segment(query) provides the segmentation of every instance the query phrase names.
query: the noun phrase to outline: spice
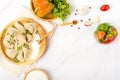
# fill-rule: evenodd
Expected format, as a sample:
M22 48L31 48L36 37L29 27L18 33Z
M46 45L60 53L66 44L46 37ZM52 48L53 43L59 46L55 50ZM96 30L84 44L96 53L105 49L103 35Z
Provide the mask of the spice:
M77 28L80 29L80 27Z
M92 22L84 22L84 25L87 26L91 26L92 24Z
M77 13L74 14L77 15Z
M73 20L73 24L76 25L78 23L77 20Z
M91 21L90 17L88 20Z
M70 26L73 27L73 25Z
M83 22L83 20L79 20L82 22Z
M91 7L88 8L91 9Z
M73 25L75 25L79 22L76 20L71 21L73 22L67 22L59 25L62 26Z
M78 12L78 9L76 9L76 12Z

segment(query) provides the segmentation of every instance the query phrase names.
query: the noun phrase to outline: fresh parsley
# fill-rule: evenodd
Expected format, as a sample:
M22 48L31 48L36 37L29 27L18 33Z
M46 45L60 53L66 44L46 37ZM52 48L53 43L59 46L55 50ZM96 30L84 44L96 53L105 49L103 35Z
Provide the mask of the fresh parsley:
M52 11L53 16L59 17L63 22L64 22L66 18L71 12L71 5L69 3L68 4L66 0L49 0L49 2L53 3L55 6L53 10Z

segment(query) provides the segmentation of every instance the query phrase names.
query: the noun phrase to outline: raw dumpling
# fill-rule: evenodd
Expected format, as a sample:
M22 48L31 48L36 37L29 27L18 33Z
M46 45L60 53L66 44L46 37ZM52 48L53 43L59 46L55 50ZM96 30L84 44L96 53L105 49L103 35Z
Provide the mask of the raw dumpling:
M17 57L17 58L20 62L24 62L24 55L23 51L19 51Z
M27 38L28 43L29 42L33 41L33 36L29 34L27 34L26 36Z
M22 31L26 29L22 26L24 25L21 25L17 20L14 24L14 27L20 31Z
M16 57L15 56L17 55L17 50L13 49L6 49L6 55L10 58L12 59Z
M27 29L30 33L34 33L36 30L36 28L34 24L32 23L25 23L23 24L26 30Z
M24 35L20 34L19 33L16 37L16 39L20 42L18 43L24 44L22 43L26 43L26 37Z
M22 49L24 53L24 58L25 60L29 59L30 55L31 55L32 51L31 49L26 49L28 48L23 47L23 49Z
M14 46L14 44L12 44L10 39L10 35L6 35L4 39L3 44L8 48L13 48Z
M8 28L6 32L6 35L17 35L18 31L17 29L13 28Z

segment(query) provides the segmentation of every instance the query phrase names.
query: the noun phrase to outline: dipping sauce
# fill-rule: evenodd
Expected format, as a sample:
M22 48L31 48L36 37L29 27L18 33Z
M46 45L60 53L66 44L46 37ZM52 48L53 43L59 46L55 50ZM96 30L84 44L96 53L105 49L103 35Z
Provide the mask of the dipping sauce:
M48 77L46 73L42 70L38 69L33 69L35 70L32 70L26 74L26 75L24 79L25 80L48 80Z

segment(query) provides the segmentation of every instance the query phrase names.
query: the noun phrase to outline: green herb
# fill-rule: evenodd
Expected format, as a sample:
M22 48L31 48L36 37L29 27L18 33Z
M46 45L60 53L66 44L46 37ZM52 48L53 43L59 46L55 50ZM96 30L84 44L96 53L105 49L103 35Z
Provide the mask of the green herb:
M25 47L29 49L30 48L29 45L25 43L24 46Z
M10 44L12 43L8 40L6 41Z
M17 49L18 51L22 49L22 46L18 46Z
M38 32L40 31L36 30L36 34L38 34Z
M24 36L27 34L25 33L20 33Z
M28 30L26 30L26 34L34 35L32 34L34 33L32 33Z
M7 40L7 41L10 45L13 44L14 44L14 42Z
M28 34L32 35L34 34L30 32Z
M20 61L17 59L18 53L13 59L14 62L18 63Z
M53 16L59 17L63 22L64 22L66 18L71 12L71 7L69 3L68 4L66 0L49 0L49 2L53 3L55 6L53 10L52 11Z
M14 38L14 35L10 35L11 38Z
M5 34L8 35L9 35L9 33Z

